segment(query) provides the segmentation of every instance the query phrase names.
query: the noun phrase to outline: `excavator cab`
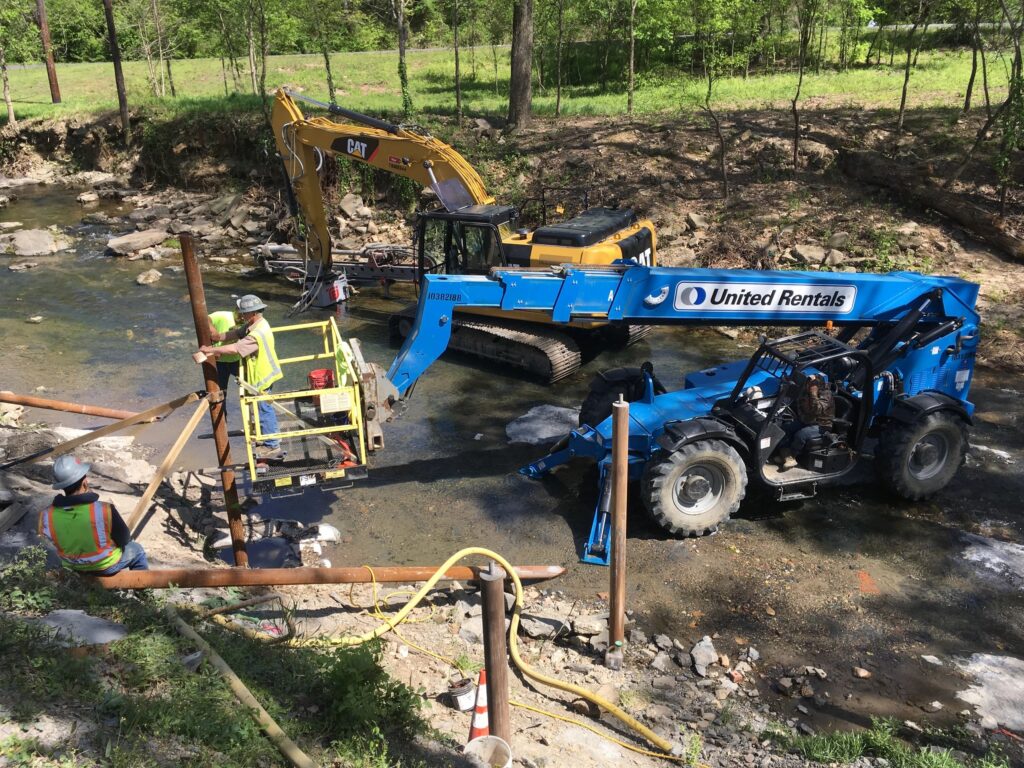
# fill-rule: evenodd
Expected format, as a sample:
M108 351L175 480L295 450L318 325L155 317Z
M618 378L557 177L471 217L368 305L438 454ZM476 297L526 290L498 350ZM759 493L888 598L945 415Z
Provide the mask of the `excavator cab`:
M515 208L498 205L473 205L454 211L432 211L419 214L417 230L417 254L420 274L487 274L494 267L510 266L502 247L502 230L509 231L517 215Z

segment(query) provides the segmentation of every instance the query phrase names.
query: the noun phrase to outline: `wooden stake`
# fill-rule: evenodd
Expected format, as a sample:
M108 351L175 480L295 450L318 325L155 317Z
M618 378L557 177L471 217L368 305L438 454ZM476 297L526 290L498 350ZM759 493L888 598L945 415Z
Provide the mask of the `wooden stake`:
M492 561L486 570L480 572L485 665L487 676L487 703L490 734L498 737L511 745L511 736L509 706L508 665L506 638L504 582L506 577L505 571Z
M620 395L619 401L613 404L612 411L613 424L611 481L612 487L610 590L609 640L605 658L606 667L621 670L623 659L625 612L626 563L625 558L626 540L628 469L629 406Z
M208 408L208 404L204 399L196 409L176 441L169 450L147 488L135 507L127 522L128 529L133 532L133 537L138 539L142 531L142 527L135 531L135 527L147 509L155 493L178 457L187 442L198 426L200 420Z

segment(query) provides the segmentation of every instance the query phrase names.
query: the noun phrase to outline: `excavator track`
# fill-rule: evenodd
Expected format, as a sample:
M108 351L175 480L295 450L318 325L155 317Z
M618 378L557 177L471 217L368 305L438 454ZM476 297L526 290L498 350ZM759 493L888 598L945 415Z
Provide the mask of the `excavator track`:
M457 351L496 362L533 376L546 383L554 383L576 372L582 364L581 352L575 341L568 335L560 331L522 322L461 318L457 317L454 321L448 349ZM404 339L413 324L415 307L392 316L392 328Z

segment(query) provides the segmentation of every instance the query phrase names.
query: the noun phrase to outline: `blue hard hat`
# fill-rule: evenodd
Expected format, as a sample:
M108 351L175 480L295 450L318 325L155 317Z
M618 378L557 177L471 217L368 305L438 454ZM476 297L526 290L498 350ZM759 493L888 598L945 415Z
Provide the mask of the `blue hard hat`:
M75 484L83 478L91 468L91 464L82 462L78 459L70 455L63 455L54 462L53 472L55 481L51 487L55 489L64 489Z

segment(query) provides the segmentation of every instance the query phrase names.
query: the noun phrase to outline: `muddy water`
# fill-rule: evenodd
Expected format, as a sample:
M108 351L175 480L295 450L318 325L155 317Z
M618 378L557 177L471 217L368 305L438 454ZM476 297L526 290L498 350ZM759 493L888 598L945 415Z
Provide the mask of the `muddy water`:
M863 724L871 714L892 714L926 723L948 724L963 706L953 695L967 685L951 664L951 657L978 652L1024 656L1024 582L965 560L965 532L1017 543L1024 541L1021 501L1024 496L1024 382L1020 377L980 370L971 393L979 409L972 441L1006 455L978 449L948 489L926 504L895 503L865 474L861 482L825 492L813 501L783 506L752 498L719 536L689 541L666 540L634 503L629 535L629 604L648 633L665 631L687 643L716 632L719 650L732 656L745 643L755 644L764 656L762 690L769 696L772 677L802 663L826 668L831 676L815 687L820 701L804 700L816 725ZM555 586L576 597L591 598L607 588L607 570L577 563L595 502L594 477L583 467L568 467L542 482L526 481L515 470L544 451L537 447L508 444L504 426L538 404L578 406L596 370L651 359L666 386L680 386L684 372L748 354L750 350L714 332L659 329L643 344L589 363L574 377L550 389L456 356L439 361L422 379L404 412L386 431L386 450L373 459L370 480L337 495L314 492L256 507L256 514L329 522L341 529L345 544L325 554L336 564L432 564L465 545L487 545L517 562L566 565L570 572ZM74 228L75 250L42 259L34 271L5 273L0 285L1 387L27 393L42 385L52 397L141 409L203 385L189 354L195 345L183 276L165 270L172 262L129 262L101 256L108 232L97 228ZM386 301L371 287L336 314L344 335L359 337L368 358L387 365L397 350L389 344L385 317L401 301ZM210 309L228 306L232 293L255 292L267 300L271 324L283 324L295 290L287 284L210 270L204 273ZM0 218L37 226L78 221L82 215L72 193L25 189ZM138 434L157 454L169 445L186 416L182 414ZM195 440L183 460L197 468L214 464L211 441ZM136 286L134 277L155 265L166 273L155 286ZM34 412L31 417L88 425L89 419ZM797 701L773 698L773 707L792 714ZM853 664L873 671L871 680L853 680ZM919 658L932 653L947 662L937 669ZM920 706L936 699L944 710L927 715ZM30 315L44 315L43 324L26 324ZM298 352L285 341L284 354Z

